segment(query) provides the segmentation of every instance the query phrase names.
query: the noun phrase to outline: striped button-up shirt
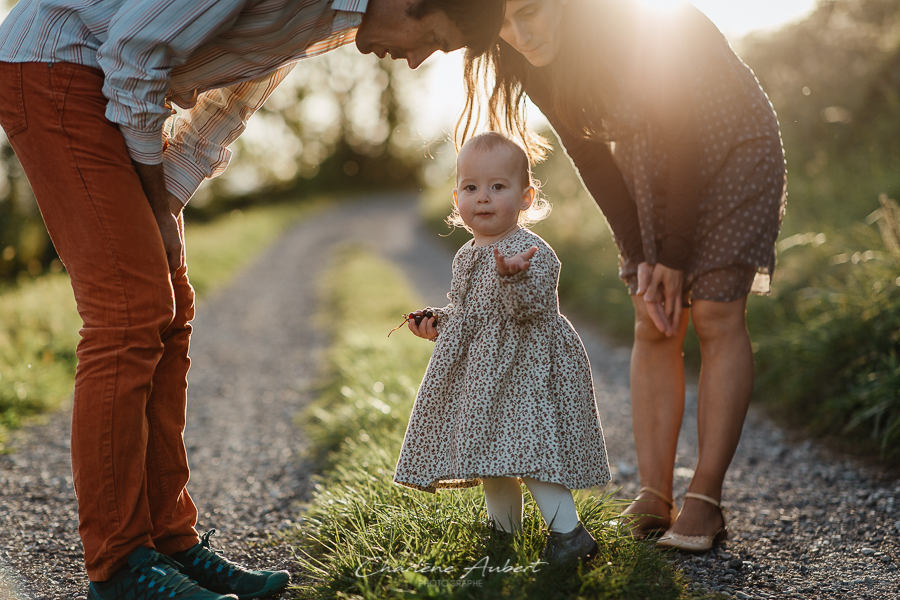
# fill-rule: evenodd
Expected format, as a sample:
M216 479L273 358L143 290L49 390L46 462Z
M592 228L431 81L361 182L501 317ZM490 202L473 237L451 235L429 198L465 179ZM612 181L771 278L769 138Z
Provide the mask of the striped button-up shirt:
M321 54L353 41L369 0L20 0L0 27L0 62L70 62L102 69L105 77L103 93L109 99L105 116L119 126L132 159L143 164L164 164L168 189L185 204L203 180L223 172L232 155L228 147L246 127L247 121L300 59ZM186 110L181 116L173 117L170 102Z

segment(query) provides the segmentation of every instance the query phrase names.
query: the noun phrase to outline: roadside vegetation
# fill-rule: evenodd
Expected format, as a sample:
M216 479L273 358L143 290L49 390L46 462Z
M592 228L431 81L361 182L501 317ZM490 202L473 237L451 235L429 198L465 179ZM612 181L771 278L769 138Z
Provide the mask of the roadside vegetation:
M308 451L320 467L314 495L297 529L289 534L301 570L309 577L295 590L302 598L496 598L535 599L566 598L669 599L690 597L680 574L666 556L649 544L633 542L603 524L619 509L604 490L577 494L576 502L584 523L598 539L602 554L582 567L555 569L537 562L544 543L540 514L526 495L525 532L510 545L492 538L487 524L481 487L428 494L395 485L391 480L415 394L429 358L431 345L401 329L388 338L387 333L401 321L401 314L420 306L401 273L389 264L360 248L349 248L337 258L323 285L324 323L334 324L325 379L318 399L303 416L311 442ZM367 313L349 328L343 315L354 314L363 303Z
M31 278L26 276L0 290L0 451L3 451L7 432L20 426L28 417L54 408L71 396L76 365L75 349L79 339L78 332L81 325L67 276L60 272ZM260 252L288 226L324 205L324 200L301 204L268 206L263 208L233 211L207 223L187 223L186 232L190 277L200 299L228 281L234 273Z

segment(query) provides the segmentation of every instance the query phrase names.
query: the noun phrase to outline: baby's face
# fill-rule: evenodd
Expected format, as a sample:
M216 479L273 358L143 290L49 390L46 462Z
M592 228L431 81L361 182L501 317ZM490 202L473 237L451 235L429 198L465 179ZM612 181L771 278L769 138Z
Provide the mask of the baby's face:
M502 239L517 229L519 212L528 208L534 198L534 188L523 181L524 177L518 170L511 150L501 147L490 150L476 148L463 148L457 161L457 188L453 193L461 218L472 229L476 247L488 245Z

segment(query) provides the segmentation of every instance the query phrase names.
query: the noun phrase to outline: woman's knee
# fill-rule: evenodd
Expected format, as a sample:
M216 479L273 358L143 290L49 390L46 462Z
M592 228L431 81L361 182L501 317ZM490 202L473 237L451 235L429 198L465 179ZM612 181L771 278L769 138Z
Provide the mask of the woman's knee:
M635 312L634 335L636 340L648 343L673 343L674 338L667 337L664 332L660 331L650 316L647 306L643 299L632 295Z
M486 494L517 494L521 495L521 487L519 481L516 477L496 477L494 478L483 478L482 483Z
M730 302L720 302L704 300L694 300L691 311L691 315L694 327L700 341L734 337L738 335L746 335L747 331L746 324L746 296Z

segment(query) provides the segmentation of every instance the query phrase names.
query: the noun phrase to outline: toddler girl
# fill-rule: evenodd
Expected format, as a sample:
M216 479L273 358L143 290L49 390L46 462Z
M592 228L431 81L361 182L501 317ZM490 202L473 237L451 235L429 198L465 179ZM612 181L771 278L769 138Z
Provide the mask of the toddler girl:
M537 197L527 155L516 143L494 132L472 138L459 152L452 222L464 225L474 236L455 255L449 305L433 310L435 317L408 322L411 332L437 342L413 408L395 475L395 483L426 491L484 485L487 512L492 526L510 534L521 531L522 511L521 481L528 487L550 531L542 559L556 563L593 556L598 544L580 522L570 490L603 485L609 480L607 457L593 391L590 366L581 341L567 319L559 313L556 286L561 263L546 242L523 227L547 216L550 207Z

